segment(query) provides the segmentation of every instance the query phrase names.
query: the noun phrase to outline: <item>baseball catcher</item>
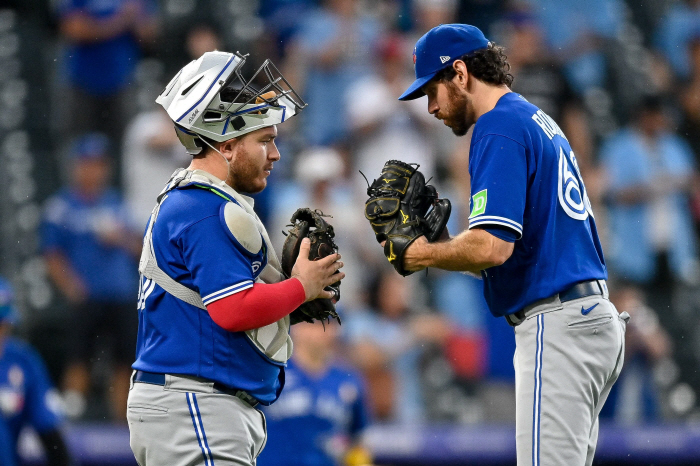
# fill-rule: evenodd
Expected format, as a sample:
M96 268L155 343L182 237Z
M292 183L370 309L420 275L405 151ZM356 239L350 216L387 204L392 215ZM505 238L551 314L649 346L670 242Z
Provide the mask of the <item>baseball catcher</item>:
M334 228L325 220L326 216L320 211L307 208L300 208L291 216L288 232L283 232L287 237L283 246L281 261L282 268L287 277L291 277L293 267L299 253L302 239L308 237L310 242L309 260L316 260L338 252L338 248L334 241ZM317 320L324 321L334 317L340 325L341 321L334 304L340 299L340 282L336 282L325 288L326 291L331 291L334 295L333 299L320 298L304 303L290 314L290 321L291 325L301 322L307 322L312 323Z
M324 288L345 278L339 255L332 253L315 261L309 260L310 239L301 239L292 278L286 278L264 224L255 213L250 195L265 190L274 164L282 158L276 143L279 125L300 112L306 104L270 60L265 60L254 74L244 73L246 54L211 51L181 68L155 101L165 109L185 150L193 156L188 168L177 169L158 196L146 229L140 263L140 292L138 298L139 336L129 393L127 414L131 448L138 463L143 466L177 465L206 466L230 464L253 466L267 439L267 426L256 406L274 404L284 388L286 364L293 350L289 314L307 301L338 296ZM156 406L168 416L146 415L140 406Z
M395 160L391 160L385 163L379 178L374 180L367 190L368 199L365 205L365 215L371 226L379 243L384 242L384 254L400 275L407 276L414 272L406 270L403 265L405 252L409 245L417 238L424 235L430 243L436 241L442 234L451 212L451 202L447 199L440 199L434 186L427 184L424 176L418 169L418 164L410 164Z

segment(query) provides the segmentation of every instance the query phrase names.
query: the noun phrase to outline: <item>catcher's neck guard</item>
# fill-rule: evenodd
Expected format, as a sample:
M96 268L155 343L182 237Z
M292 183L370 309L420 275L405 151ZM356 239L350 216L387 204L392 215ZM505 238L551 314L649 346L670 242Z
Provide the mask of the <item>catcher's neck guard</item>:
M189 154L195 155L200 153L204 146L198 139L204 137L217 142L223 142L262 128L279 124L294 116L307 105L270 60L266 60L249 80L244 78L241 71L248 55L215 51L206 53L181 69L165 88L155 101L166 109L175 126L177 135ZM233 90L222 97L222 89Z

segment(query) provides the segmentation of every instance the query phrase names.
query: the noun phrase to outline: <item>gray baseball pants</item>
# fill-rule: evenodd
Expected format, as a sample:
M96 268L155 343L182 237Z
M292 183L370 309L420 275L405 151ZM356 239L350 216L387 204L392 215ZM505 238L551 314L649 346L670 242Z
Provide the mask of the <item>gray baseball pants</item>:
M130 433L130 445L139 466L254 466L267 438L265 419L263 413L234 396L217 392L212 383L189 377L166 375L164 386L133 382L133 376L129 395L127 417Z
M558 296L541 301L526 309L526 319L515 327L516 345L514 364L516 375L516 438L518 466L588 466L592 464L598 437L598 415L622 369L624 358L624 336L629 315L625 313L619 314L614 306L607 298L607 291L604 296L594 295L561 303Z

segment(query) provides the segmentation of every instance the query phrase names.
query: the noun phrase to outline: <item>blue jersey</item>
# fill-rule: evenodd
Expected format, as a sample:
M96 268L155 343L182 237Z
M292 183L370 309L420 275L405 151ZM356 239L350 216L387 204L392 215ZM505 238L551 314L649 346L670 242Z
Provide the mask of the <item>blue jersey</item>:
M10 429L5 420L0 417L0 464L4 466L14 466L18 464L18 459L16 443L12 438L10 431Z
M90 300L126 303L132 301L137 291L137 261L127 249L104 244L100 239L100 231L106 225L119 224L129 228L132 223L125 205L115 190L109 189L94 200L87 200L71 189L62 189L47 201L42 229L42 249L46 252L56 251L62 253L86 286Z
M143 277L138 301L139 317L139 329L137 343L137 358L132 368L144 371L197 376L220 383L228 387L244 390L264 404L270 404L278 397L284 384L284 363L275 362L259 351L243 332L229 332L217 325L206 311L183 301L168 293L152 280ZM225 204L236 201L223 191L212 187L202 187L192 183L169 191L161 206L153 231L153 246L158 265L164 272L179 283L199 293L205 305L252 287L254 282L267 263L267 245L263 242L259 252L252 254L238 242L226 225L224 214Z
M268 439L265 448L257 460L258 466L332 466L340 463L337 458L357 435L366 427L368 420L364 390L360 377L353 370L342 366L332 365L324 374L316 376L305 372L291 360L287 372L287 383L284 393L274 405L264 409L267 420Z
M474 127L470 151L469 170L471 177L471 211L469 228L482 227L504 239L515 239L514 252L504 264L482 271L485 298L494 317L511 314L534 302L554 295L581 281L608 277L592 211L573 151L562 131L550 117L516 93L509 93L500 98L495 108L480 117Z
M94 95L105 95L118 92L128 84L141 56L136 36L128 30L120 34L113 37L98 41L68 44L65 57L67 73L71 83ZM59 0L59 15L64 18L73 14L80 13L88 15L91 20L104 21L114 20L121 12L128 2L124 0ZM139 2L142 9L141 18L147 20L157 14L157 2L153 0L144 0Z
M53 389L47 372L41 359L34 349L27 344L13 338L8 338L0 349L0 447L6 453L0 453L0 459L11 456L15 456L11 461L16 461L16 446L21 429L26 426L30 426L40 433L49 431L58 427L60 419L57 413L59 400L58 395ZM9 450L4 450L7 445L11 446Z

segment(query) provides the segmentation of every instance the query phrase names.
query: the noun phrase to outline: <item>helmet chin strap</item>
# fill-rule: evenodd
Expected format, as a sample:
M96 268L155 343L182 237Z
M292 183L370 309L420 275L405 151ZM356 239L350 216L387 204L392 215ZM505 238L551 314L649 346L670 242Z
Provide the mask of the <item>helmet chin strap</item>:
M214 147L203 138L198 138L202 141L212 149L216 152L220 154L224 160L227 165L228 165L229 161L223 155L219 150Z

